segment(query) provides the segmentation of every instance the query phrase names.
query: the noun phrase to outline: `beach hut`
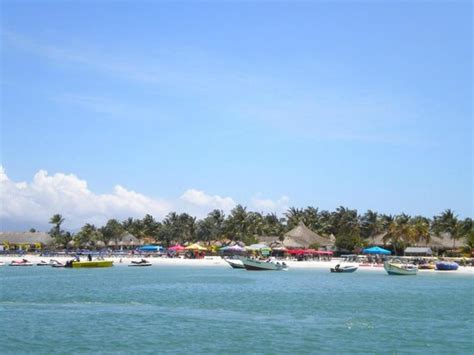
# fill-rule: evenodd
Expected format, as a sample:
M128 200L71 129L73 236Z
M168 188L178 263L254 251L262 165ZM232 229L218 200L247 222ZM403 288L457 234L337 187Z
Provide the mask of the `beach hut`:
M53 238L47 233L41 232L0 232L0 244L6 245L11 249L41 249L48 245L52 245L54 242Z
M283 246L290 248L307 248L313 245L317 245L320 247L330 248L334 246L334 242L329 238L323 237L309 229L302 221L297 226L288 232L284 235Z
M405 255L408 256L432 256L433 254L431 248L425 247L407 247L404 252Z

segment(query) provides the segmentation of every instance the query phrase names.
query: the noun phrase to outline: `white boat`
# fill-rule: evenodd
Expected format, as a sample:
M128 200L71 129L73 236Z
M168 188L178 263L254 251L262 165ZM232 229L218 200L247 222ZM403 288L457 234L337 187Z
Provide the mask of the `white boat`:
M65 264L59 261L54 259L50 259L50 261L49 265L50 265L55 268L58 268L65 267Z
M277 271L284 270L288 270L288 267L285 262L282 262L275 259L269 259L265 261L256 260L248 258L242 258L241 260L246 270L257 271L268 271L273 270Z
M23 260L15 260L11 261L10 266L33 266L33 263L32 263L25 259L21 259Z
M5 264L5 262L1 261L0 262L0 266L4 266Z
M43 260L40 261L40 262L35 265L40 266L51 266L52 264L47 262Z
M406 264L399 262L385 262L384 264L384 268L390 276L391 275L416 275L418 271L418 267L416 265L410 264Z
M346 265L342 266L339 264L337 264L334 268L330 268L330 272L339 273L350 273L355 272L358 268L358 266L354 265Z
M131 264L127 265L130 267L141 267L152 266L152 264L146 260L144 259L139 260L141 261L131 261Z
M245 267L243 263L240 259L224 259L232 268L239 269L245 269Z

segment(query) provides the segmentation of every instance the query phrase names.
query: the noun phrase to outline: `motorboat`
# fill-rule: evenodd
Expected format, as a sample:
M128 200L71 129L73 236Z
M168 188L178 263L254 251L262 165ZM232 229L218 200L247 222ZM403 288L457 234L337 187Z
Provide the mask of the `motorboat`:
M27 259L24 259L20 260L15 260L11 261L10 266L33 266L33 263L29 262Z
M413 264L409 264L393 261L388 261L384 263L384 268L390 276L391 275L416 275L418 271L418 267L417 266Z
M342 266L339 264L337 264L334 268L330 268L330 272L339 273L350 273L355 272L358 268L358 266L354 265L348 265Z
M40 261L40 262L35 265L40 266L51 266L51 263L47 262L43 260Z
M232 268L239 269L245 269L245 267L242 261L243 260L237 259L224 259Z
M1 261L0 262L0 266L4 266L5 264L5 262Z
M434 270L436 266L434 265L436 264L429 263L425 263L423 264L419 264L418 267L419 270Z
M65 264L57 260L53 259L50 260L50 265L55 268L62 268L66 266Z
M113 261L101 260L89 261L85 261L71 260L66 262L65 267L68 268L91 268L108 267L112 267L113 265Z
M134 267L139 267L152 266L152 264L146 260L144 259L139 260L141 261L132 261L130 262L132 263L127 266Z
M436 263L436 270L445 271L454 271L458 269L459 265L456 263L454 262L442 261Z
M273 270L275 271L288 270L288 267L286 263L277 260L273 258L268 259L265 261L248 258L242 258L241 260L246 270L257 271L269 271Z

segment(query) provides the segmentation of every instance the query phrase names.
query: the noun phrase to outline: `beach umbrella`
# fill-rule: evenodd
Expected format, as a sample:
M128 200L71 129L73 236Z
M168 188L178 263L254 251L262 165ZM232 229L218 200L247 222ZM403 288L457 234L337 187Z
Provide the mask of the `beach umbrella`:
M175 252L181 251L187 249L183 246L178 244L168 248L168 250L173 251L177 251Z
M203 247L196 243L193 244L185 248L187 250L191 250L206 251L207 249L208 248Z
M391 253L391 251L381 248L377 246L374 246L374 247L363 249L363 253L366 254L375 254L390 255Z

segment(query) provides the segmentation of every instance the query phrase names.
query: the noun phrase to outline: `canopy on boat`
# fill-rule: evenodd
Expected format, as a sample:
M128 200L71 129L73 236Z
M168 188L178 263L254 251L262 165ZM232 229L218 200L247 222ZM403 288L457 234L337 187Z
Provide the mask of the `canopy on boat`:
M185 248L187 250L192 250L205 251L208 249L204 247L203 247L200 245L196 243L190 245Z
M333 255L333 252L331 251L322 250L308 249L292 249L287 252L291 255Z
M271 250L271 248L264 244L253 244L251 245L246 247L247 250L253 250L251 251L258 250Z
M223 247L218 250L224 251L235 252L240 252L245 251L245 248L240 246L241 245L235 244L237 245Z
M363 253L366 254L377 254L390 255L391 253L391 251L381 248L377 246L374 246L374 247L363 249Z
M138 248L139 251L147 251L156 252L164 250L162 246L150 245L145 245Z
M183 246L178 244L176 245L175 245L171 247L168 248L168 250L175 251L181 251L187 249Z

